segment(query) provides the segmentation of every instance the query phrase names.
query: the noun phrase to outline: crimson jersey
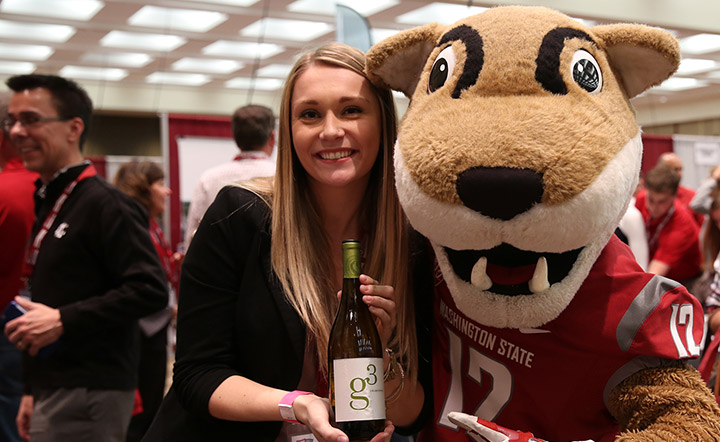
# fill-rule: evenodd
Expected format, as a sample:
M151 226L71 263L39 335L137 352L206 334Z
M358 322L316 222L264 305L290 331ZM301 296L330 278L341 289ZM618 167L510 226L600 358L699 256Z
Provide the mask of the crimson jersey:
M450 411L462 411L513 429L532 432L538 437L554 442L590 439L600 442L612 440L618 431L618 426L606 408L605 400L610 390L628 376L645 367L657 366L672 360L698 357L704 329L703 310L696 299L682 286L669 279L642 272L627 246L613 235L569 306L554 320L537 329L499 329L478 324L458 310L438 270L436 276L433 340L434 423L422 433L418 441L456 442L470 440L446 418Z

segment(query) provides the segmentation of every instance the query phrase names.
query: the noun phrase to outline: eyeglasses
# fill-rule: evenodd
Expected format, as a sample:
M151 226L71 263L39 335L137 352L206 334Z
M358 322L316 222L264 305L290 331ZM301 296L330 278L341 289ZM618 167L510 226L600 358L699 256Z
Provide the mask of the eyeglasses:
M67 121L73 118L71 117L62 117L58 116L54 117L42 117L36 114L28 114L22 115L19 118L9 117L2 121L2 127L8 134L18 121L24 128L28 128L42 122L53 121Z

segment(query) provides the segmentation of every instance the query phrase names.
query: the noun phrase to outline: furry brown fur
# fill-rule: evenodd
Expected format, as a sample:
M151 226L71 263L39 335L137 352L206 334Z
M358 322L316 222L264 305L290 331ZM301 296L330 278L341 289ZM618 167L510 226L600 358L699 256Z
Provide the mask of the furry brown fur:
M659 369L649 369L638 372L627 379L610 393L609 408L626 432L615 441L620 442L651 441L720 441L720 423L717 403L712 396L707 394L707 390L697 371L687 366L678 366Z
M486 327L522 329L546 326L562 316L603 253L636 187L642 152L640 133L629 99L668 78L679 66L679 46L670 34L658 28L629 24L589 27L550 9L529 7L499 7L445 26L431 24L408 30L376 44L367 54L367 73L374 82L403 92L412 100L400 128L395 155L397 189L412 225L429 239L455 305L466 317ZM608 408L624 431L617 440L720 440L720 410L694 369L684 366L662 366L633 373L609 392ZM544 285L532 279L504 287L485 271L491 264L513 270L515 261L527 267L527 256L540 256L534 272L542 274L544 256L550 269L558 269L552 256L574 259L566 271L554 274ZM490 251L503 246L503 262L492 262ZM700 328L687 330L688 341L700 342ZM610 382L588 373L588 382ZM694 304L694 315L702 322L700 305Z

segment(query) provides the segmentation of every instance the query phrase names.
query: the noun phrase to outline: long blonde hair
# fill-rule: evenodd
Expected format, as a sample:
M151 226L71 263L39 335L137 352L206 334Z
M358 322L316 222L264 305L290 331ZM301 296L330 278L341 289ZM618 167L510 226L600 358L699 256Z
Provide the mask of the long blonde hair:
M301 317L317 347L319 368L326 374L328 365L327 343L338 303L335 294L339 288L334 286L331 269L336 266L328 252L330 245L308 185L307 175L296 155L292 143L291 118L291 101L296 80L309 66L319 63L348 69L366 78L364 71L365 58L363 53L349 46L337 43L330 43L306 53L297 61L287 79L283 91L279 118L278 161L272 192L268 192L269 180L250 187L272 205L272 265L288 301ZM378 156L371 172L370 182L365 196L363 217L365 257L366 266L362 271L385 284L394 286L397 309L397 329L389 344L406 362L409 376L415 375L417 368L417 346L415 338L414 309L410 286L407 221L398 200L394 184L393 147L396 136L397 116L391 92L371 85L380 105L381 117L381 144Z

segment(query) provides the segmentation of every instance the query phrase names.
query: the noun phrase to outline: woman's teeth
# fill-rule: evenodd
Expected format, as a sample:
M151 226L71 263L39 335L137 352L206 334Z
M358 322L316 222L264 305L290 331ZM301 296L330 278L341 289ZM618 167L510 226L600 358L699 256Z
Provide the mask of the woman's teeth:
M319 153L319 155L322 159L327 160L333 160L348 157L351 155L351 151L342 151L338 152L325 152Z

